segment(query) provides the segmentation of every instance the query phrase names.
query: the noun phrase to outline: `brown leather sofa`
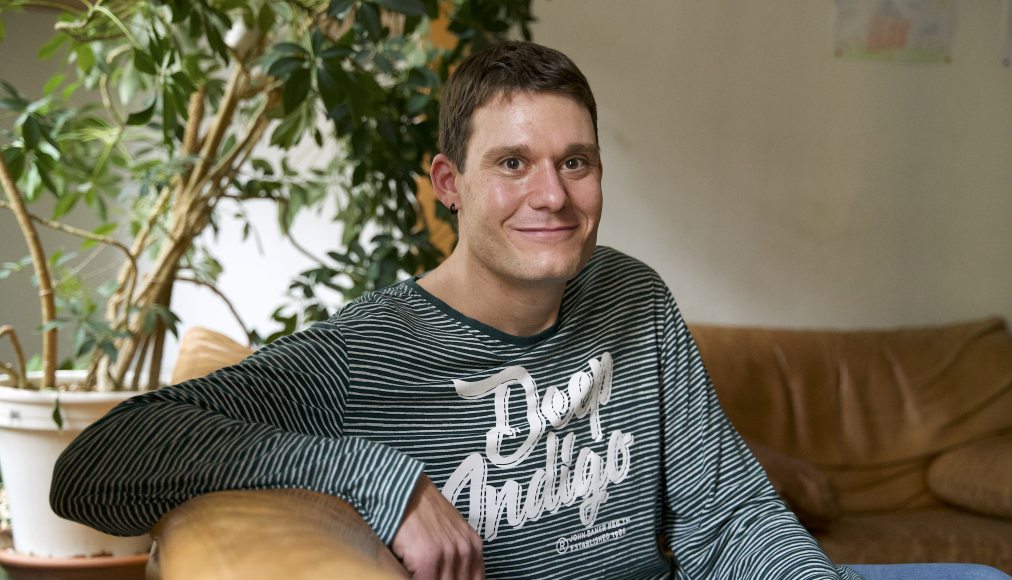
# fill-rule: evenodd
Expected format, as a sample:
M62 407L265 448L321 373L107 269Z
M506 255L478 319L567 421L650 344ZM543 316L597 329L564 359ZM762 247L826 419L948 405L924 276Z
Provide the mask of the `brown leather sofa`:
M777 488L834 561L843 563L972 562L987 564L1012 573L1012 340L1003 320L990 319L963 324L881 331L809 331L691 325L729 418L744 435ZM157 548L150 567L151 577L187 580L233 578L403 578L395 559L351 507L337 499L305 491L274 491L214 493L191 500L165 516L153 532ZM241 360L249 350L210 330L196 329L185 337L173 380L180 381Z
M810 331L692 325L692 329L727 415L755 450L774 484L834 561L848 563L972 562L990 565L1012 574L1012 338L1004 321L993 318L961 324L876 331Z

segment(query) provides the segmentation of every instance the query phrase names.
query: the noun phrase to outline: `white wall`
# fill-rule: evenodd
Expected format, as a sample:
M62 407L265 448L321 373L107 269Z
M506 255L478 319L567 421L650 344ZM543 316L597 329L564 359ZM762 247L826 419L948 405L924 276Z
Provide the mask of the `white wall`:
M916 66L839 60L832 56L834 9L831 0L692 0L617 3L606 0L536 0L534 39L567 52L588 75L599 103L607 201L600 240L652 263L671 285L688 319L727 323L850 327L944 322L991 314L1012 318L1012 70L1001 66L1003 0L960 0L952 64Z
M671 285L687 319L725 323L844 327L939 323L998 313L1012 321L1012 70L1001 66L1003 0L959 0L953 63L946 65L900 65L839 60L832 56L833 4L830 0L664 0L625 2L602 0L535 0L535 39L569 53L589 77L599 102L607 202L600 240L653 264ZM227 272L220 283L254 326L267 331L269 314L280 301L289 276L306 263L276 238L271 208L261 206L265 252L239 240L238 227L226 221L217 242ZM212 326L239 337L238 328L213 294L181 287L173 304L186 323ZM33 73L34 63L8 57L45 33L26 16L15 25L7 21L7 39L0 46L0 77ZM38 311L29 293L0 281L0 322ZM300 238L307 247L327 250L338 229L324 219L303 221ZM0 261L24 255L11 218L0 212Z

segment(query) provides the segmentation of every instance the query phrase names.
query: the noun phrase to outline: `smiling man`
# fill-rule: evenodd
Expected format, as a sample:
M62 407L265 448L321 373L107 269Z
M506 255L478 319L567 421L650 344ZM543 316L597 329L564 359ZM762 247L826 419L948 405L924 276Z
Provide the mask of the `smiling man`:
M437 196L459 219L459 242L450 257L434 271L356 300L331 319L265 347L241 363L202 378L130 399L81 435L58 462L51 499L56 512L114 534L143 534L168 510L194 496L227 489L303 488L347 499L417 578L854 578L852 570L832 565L779 499L743 442L724 416L689 333L664 282L649 267L614 250L595 245L603 204L596 106L585 77L564 54L532 43L508 42L464 61L445 89L440 121L440 154L432 160L431 177ZM657 541L663 535L672 555Z
M418 284L463 314L513 335L529 337L554 325L566 283L580 272L591 256L595 246L602 205L601 162L591 114L583 104L564 94L522 92L492 96L489 102L474 111L466 154L453 159L441 153L432 161L431 178L440 201L458 213L460 238L457 247L443 264Z

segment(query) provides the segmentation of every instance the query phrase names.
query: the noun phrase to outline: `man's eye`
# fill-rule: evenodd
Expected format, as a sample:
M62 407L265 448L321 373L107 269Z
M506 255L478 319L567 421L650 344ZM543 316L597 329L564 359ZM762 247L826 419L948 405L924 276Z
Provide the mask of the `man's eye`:
M581 169L587 165L587 163L585 160L577 158L573 158L565 161L564 164L565 168L569 170L577 170Z
M508 170L512 171L516 171L520 169L522 165L521 161L517 158L508 158L503 162L503 166Z

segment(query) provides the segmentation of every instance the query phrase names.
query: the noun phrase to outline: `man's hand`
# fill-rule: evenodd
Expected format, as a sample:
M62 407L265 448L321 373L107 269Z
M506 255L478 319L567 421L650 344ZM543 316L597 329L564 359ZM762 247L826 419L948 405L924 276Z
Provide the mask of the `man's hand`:
M482 540L458 512L442 495L427 476L423 474L416 485L400 527L393 539L392 548L413 578L421 580L440 579L465 579L476 580L485 578L482 554Z

